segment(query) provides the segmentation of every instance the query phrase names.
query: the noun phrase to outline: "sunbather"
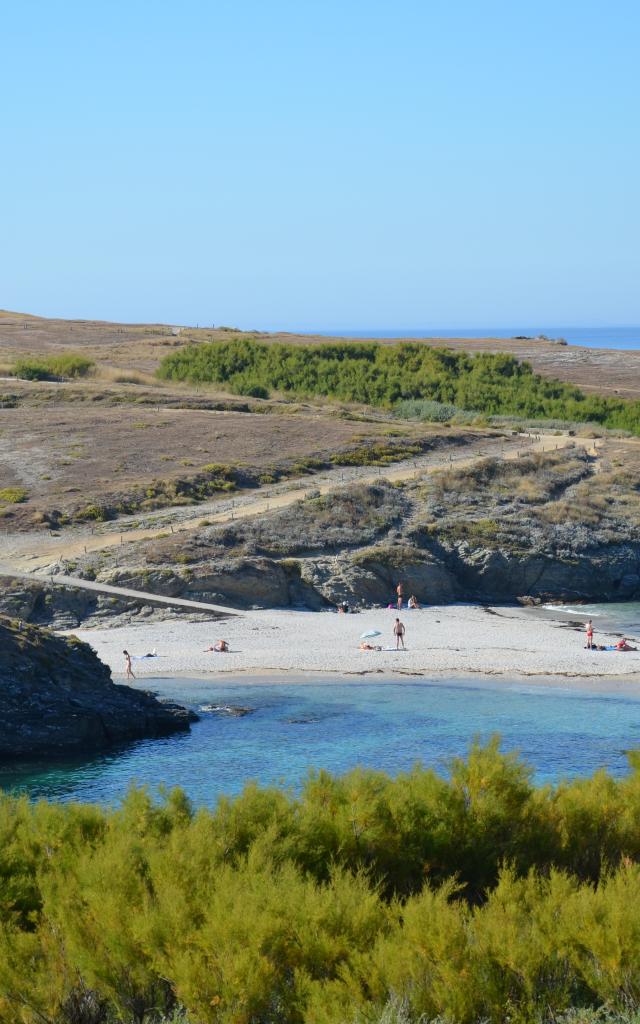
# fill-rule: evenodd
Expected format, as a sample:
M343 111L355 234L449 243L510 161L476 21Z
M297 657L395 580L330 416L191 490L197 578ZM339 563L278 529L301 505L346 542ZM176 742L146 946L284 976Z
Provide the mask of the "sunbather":
M619 651L637 651L637 649L629 644L626 638L623 638L615 644L615 649Z
M205 653L212 652L220 652L225 653L229 652L229 646L226 640L218 640L214 645L209 647L205 649Z

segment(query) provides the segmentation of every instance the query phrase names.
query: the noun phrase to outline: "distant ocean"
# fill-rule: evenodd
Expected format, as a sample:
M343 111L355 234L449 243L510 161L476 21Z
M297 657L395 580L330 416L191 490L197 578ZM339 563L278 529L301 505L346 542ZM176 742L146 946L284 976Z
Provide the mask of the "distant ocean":
M364 330L304 331L324 336L334 336L352 338L481 338L485 337L502 338L512 338L518 336L536 337L543 334L550 338L564 338L569 344L597 348L628 349L640 349L640 326L610 327L599 327L595 328L562 326L530 327L499 329L488 327L480 329L432 329L408 330L399 328L386 330Z

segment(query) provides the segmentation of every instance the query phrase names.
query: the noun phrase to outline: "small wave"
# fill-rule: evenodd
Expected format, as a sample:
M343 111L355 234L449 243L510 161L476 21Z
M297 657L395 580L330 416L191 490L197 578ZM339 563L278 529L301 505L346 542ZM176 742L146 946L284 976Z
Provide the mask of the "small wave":
M593 611L587 606L570 606L555 604L546 604L541 607L546 610L581 616L594 618L602 616L604 613L600 611Z
M228 715L234 717L241 717L255 712L255 708L228 705L206 704L199 707L200 712Z

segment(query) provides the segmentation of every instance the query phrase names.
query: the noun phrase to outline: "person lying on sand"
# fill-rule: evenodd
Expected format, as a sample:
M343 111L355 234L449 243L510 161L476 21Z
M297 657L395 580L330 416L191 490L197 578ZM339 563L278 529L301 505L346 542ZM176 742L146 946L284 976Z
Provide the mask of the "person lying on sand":
M629 644L625 637L616 643L615 649L619 651L637 651L637 649Z
M205 649L204 653L213 652L221 652L225 653L229 652L229 646L226 640L218 640L214 645L209 647Z
M366 641L362 641L359 645L359 650L368 651L381 651L383 647L372 645Z

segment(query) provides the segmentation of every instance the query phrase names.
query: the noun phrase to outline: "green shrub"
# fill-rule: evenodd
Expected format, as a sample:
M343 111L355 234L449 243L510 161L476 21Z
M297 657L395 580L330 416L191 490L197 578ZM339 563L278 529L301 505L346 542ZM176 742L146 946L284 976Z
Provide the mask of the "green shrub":
M0 488L0 504L4 503L11 504L21 503L27 500L28 496L28 492L24 489L19 487Z
M106 521L111 517L109 509L98 505L92 504L86 506L76 513L75 518L81 521L89 521L102 522Z
M387 345L351 342L293 345L277 343L267 344L244 338L220 342L186 346L164 357L158 370L159 378L217 384L244 395L258 387L300 397L323 396L338 400L399 409L406 402L433 402L439 419L446 410L473 410L485 416L510 415L532 419L555 419L579 423L592 423L640 434L640 401L588 394L570 384L536 375L530 365L506 354L480 353L475 355L417 344Z
M80 353L69 353L53 356L37 358L27 358L16 361L12 370L15 377L28 380L46 380L59 377L75 379L85 377L95 369L95 362Z
M380 772L355 770L339 779L323 771L311 773L298 795L250 784L237 799L221 799L214 811L195 811L177 789L155 803L144 790L132 790L117 809L29 801L0 794L0 1024L415 1024L447 1020L459 1024L638 1024L640 997L640 754L631 754L629 777L616 781L604 772L553 787L535 788L528 769L513 755L502 755L495 740L452 762L447 778L418 767L393 779Z
M341 466L364 466L368 465L383 466L422 454L423 450L421 444L403 443L394 443L376 442L357 448L336 453L329 457L329 462L334 465Z
M270 393L269 389L259 384L255 384L251 385L248 385L239 392L250 397L264 399L270 399Z

